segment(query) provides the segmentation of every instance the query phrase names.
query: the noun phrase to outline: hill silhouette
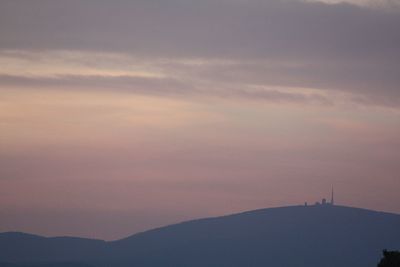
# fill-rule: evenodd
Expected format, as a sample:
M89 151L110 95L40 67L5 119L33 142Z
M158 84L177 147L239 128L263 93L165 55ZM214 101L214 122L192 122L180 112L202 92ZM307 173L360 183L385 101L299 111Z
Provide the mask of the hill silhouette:
M172 266L176 267L219 266L279 266L318 267L327 266L372 267L377 265L383 249L396 250L400 249L400 215L342 206L321 205L317 206L297 206L263 209L225 216L191 221L160 228L133 235L124 239L108 242L97 240L64 237L58 238L49 238L19 233L0 233L0 261L18 264L51 263L67 261L95 266L138 266L145 267Z

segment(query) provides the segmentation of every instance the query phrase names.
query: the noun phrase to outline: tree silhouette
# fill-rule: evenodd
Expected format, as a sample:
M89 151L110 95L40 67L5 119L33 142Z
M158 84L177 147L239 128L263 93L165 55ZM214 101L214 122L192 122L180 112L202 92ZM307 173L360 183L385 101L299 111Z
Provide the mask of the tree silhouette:
M383 250L383 257L380 262L379 261L378 267L400 267L400 252L398 251L391 251Z

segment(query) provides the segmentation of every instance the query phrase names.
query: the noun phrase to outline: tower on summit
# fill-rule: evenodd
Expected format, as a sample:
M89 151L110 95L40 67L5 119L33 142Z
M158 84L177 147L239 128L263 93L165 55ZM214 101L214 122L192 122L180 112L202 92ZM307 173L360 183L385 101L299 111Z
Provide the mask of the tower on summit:
M314 206L333 206L335 204L334 201L334 189L332 185L331 194L331 198L329 203L327 199L328 198L322 198L321 202L315 202ZM305 201L304 206L308 206L307 201L306 203Z

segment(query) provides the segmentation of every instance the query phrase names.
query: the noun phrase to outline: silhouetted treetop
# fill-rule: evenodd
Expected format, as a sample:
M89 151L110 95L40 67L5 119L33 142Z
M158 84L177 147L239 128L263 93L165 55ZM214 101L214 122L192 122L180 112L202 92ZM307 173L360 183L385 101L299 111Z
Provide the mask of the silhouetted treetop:
M380 262L379 261L378 267L400 267L400 252L398 251L390 251L384 250L383 253L383 257Z

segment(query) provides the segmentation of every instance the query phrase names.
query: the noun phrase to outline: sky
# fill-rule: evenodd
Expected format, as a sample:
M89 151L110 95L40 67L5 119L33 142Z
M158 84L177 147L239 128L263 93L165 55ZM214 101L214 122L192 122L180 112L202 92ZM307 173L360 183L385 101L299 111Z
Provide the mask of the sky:
M61 0L0 0L0 231L21 231L50 236L77 236L113 240L156 227L191 219L228 214L253 209L310 203L329 196L333 185L336 204L400 213L400 8L399 1L393 1L207 0L198 1L176 0L95 1Z

